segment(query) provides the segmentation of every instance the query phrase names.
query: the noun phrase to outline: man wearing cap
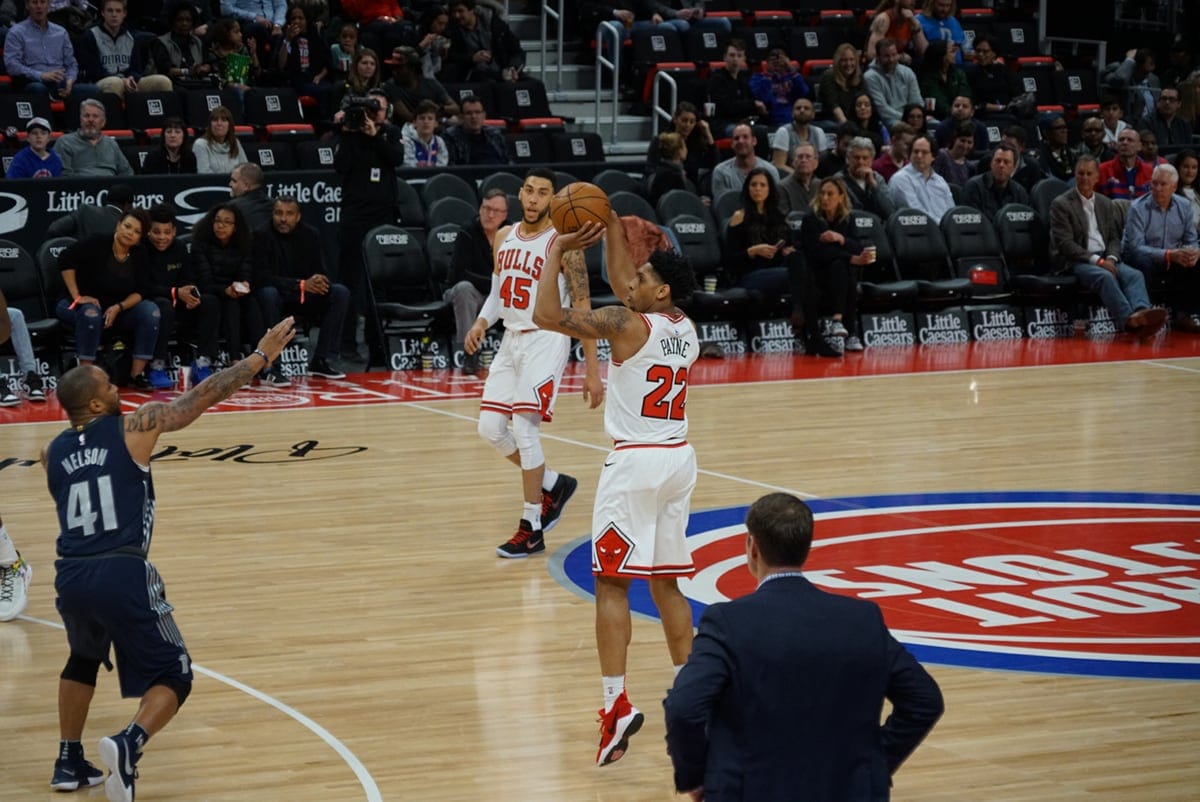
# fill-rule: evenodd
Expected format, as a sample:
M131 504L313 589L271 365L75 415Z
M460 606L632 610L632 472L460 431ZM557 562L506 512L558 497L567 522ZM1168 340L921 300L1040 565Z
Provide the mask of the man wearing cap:
M60 157L49 147L51 136L51 126L45 118L35 117L26 124L27 146L15 155L5 175L8 179L31 178L47 178L61 176L63 167Z
M117 184L108 189L102 204L81 204L76 210L56 219L48 225L46 233L51 237L69 236L79 239L97 235L112 236L121 217L132 208L134 197L133 189L127 184Z

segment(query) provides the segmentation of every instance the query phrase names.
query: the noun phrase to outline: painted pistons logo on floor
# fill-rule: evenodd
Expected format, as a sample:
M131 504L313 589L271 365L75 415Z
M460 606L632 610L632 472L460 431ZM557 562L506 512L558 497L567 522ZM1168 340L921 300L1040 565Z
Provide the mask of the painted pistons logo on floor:
M1081 493L991 493L847 498L809 501L816 518L816 540L804 570L807 578L823 590L873 601L881 607L891 631L922 660L966 666L1094 675L1200 679L1200 495ZM679 585L696 609L751 593L756 585L745 565L744 507L692 514L688 533L697 572ZM634 602L637 612L655 614L646 595Z

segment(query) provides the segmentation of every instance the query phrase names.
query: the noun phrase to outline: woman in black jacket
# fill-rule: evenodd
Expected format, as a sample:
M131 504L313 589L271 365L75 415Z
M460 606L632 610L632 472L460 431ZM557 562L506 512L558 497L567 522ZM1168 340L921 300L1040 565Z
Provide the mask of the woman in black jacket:
M197 174L197 158L188 143L188 135L186 127L179 117L165 119L159 141L159 147L147 154L146 159L139 172L144 175L173 174Z
M679 134L683 139L686 146L686 155L683 160L684 170L689 180L698 187L702 174L711 171L718 162L719 152L707 121L700 119L695 105L684 100L678 104L674 112L670 126L664 130ZM656 167L661 158L658 140L651 140L647 156L647 161L650 168Z
M659 150L660 160L648 183L647 195L652 206L656 206L660 198L668 192L675 189L683 189L698 195L696 186L687 175L685 166L688 150L683 138L679 133L665 132L658 135L657 142Z
M788 292L788 259L795 250L792 244L792 234L778 201L778 192L774 179L767 170L757 167L750 171L741 190L741 207L729 218L725 254L736 286L759 292L769 304Z

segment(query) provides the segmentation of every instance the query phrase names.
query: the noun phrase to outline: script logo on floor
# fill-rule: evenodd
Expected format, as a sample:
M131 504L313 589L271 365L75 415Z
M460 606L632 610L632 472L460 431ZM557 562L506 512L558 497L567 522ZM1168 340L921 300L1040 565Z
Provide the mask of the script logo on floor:
M1022 492L856 497L810 501L816 520L816 540L805 568L806 578L827 591L874 601L881 607L891 631L922 660L963 666L1062 673L1200 680L1200 495L1165 494ZM698 617L706 605L752 593L756 584L745 566L745 506L692 513L688 535L697 572L679 583ZM585 595L592 592L590 544L585 538L555 556L560 581ZM636 613L657 617L644 583L636 583L630 600Z

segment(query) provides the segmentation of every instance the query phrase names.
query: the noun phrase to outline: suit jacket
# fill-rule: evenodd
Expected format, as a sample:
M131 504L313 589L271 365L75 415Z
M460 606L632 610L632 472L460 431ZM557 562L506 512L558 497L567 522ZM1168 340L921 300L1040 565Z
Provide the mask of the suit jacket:
M703 615L690 657L664 702L668 749L674 763L676 789L690 790L703 785L706 802L760 801L805 798L827 802L887 800L891 775L931 729L943 711L943 700L935 680L889 633L877 604L821 591L801 576L780 576L761 586L756 592L732 602L713 605ZM883 726L879 724L885 697L894 707Z
M1088 224L1079 193L1073 188L1054 199L1050 208L1050 257L1060 272L1070 270L1074 264L1090 262L1093 255L1111 256L1120 259L1122 230L1118 218L1118 212L1112 200L1096 191L1093 195L1098 230L1106 245L1104 254L1093 254L1088 247Z

